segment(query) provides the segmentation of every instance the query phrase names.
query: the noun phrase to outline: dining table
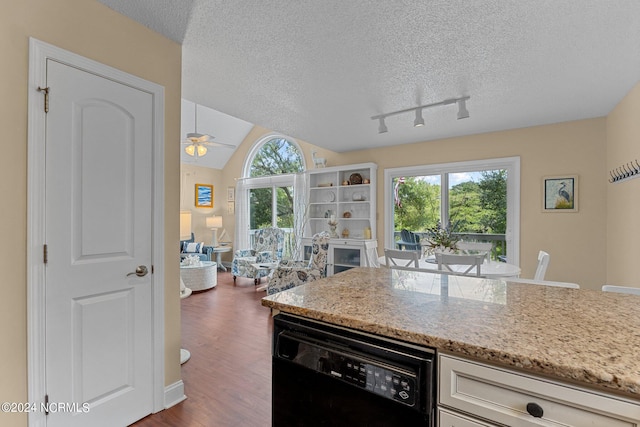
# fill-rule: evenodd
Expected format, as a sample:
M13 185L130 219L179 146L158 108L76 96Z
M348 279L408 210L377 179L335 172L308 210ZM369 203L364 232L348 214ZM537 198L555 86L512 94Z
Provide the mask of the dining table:
M517 265L505 262L489 259L485 259L480 269L480 274L482 277L491 278L518 277L521 273L521 268ZM425 257L420 257L418 269L422 270L439 271L435 255L432 254ZM450 267L454 273L462 273L469 267L466 265L450 265ZM386 266L386 260L383 255L377 259L381 266Z

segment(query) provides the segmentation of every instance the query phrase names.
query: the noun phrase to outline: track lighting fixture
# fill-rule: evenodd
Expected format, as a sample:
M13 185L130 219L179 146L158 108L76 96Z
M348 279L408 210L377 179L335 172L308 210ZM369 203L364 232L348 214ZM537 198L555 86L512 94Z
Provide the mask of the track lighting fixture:
M424 126L425 123L423 118L422 115L422 108L418 108L414 111L416 112L416 117L414 121L414 127L419 127Z
M384 121L384 117L379 117L379 122L378 133L386 133L388 130L386 126Z
M379 120L378 133L384 133L388 131L387 127L384 120L386 117L412 111L415 111L414 127L419 127L424 126L425 122L422 116L422 110L425 108L429 108L448 105L456 103L458 107L457 119L469 118L469 112L466 107L466 100L470 99L470 96L464 96L464 97L448 99L443 101L405 109L388 113L378 115L370 117L373 120Z
M469 113L467 109L466 108L466 100L464 97L463 99L459 99L457 102L458 106L458 110L457 117L458 120L462 119L467 118L469 117Z

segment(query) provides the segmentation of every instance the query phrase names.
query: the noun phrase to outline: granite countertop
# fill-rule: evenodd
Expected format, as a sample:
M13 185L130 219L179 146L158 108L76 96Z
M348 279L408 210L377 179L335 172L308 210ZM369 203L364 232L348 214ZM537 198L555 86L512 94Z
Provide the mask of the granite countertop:
M640 296L514 283L496 280L377 268L355 268L333 276L263 298L262 305L285 312L435 348L441 351L553 378L621 394L640 400Z

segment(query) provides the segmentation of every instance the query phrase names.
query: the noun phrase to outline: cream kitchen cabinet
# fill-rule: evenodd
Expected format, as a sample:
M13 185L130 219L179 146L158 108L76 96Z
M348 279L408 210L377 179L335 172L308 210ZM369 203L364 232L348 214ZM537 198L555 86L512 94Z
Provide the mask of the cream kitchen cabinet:
M634 427L640 426L640 404L625 398L529 375L452 356L439 354L439 387L438 400L440 425L448 427L495 426L527 427L532 426L581 426Z
M327 261L327 277L355 267L364 266L377 266L377 240L349 239L331 239L329 245ZM303 241L304 255L306 261L311 257L311 238L304 238Z
M438 409L438 413L437 418L438 420L437 425L443 427L496 427L495 424L490 424L482 422L466 416L442 409Z

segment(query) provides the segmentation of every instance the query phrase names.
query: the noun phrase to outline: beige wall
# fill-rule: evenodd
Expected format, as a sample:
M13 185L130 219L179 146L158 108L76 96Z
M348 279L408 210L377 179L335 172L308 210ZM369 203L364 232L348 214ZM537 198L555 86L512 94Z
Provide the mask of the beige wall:
M28 40L30 36L165 86L165 134L168 141L179 141L181 73L181 46L118 14L93 0L23 0L3 3L0 19L0 50L4 58L0 62L0 144L3 153L0 157L0 193L2 197L0 231L4 244L0 246L0 322L3 332L0 354L0 401L27 402L27 291L26 286L27 148ZM167 251L165 255L167 284L166 289L166 385L180 380L179 354L180 342L178 264L177 259L179 187L179 145L165 148L165 211ZM26 425L26 415L0 414L0 425Z
M640 287L640 270L635 266L640 258L640 188L640 179L632 179L614 184L607 184L607 273L607 283L612 284ZM605 180L609 171L631 162L640 161L640 84L637 84L607 117L607 158L605 175L601 178Z

